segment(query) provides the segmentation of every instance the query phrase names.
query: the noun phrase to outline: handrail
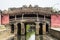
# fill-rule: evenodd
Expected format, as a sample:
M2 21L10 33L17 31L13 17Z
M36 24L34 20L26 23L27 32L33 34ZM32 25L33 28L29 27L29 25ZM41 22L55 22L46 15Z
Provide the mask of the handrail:
M33 19L37 20L37 17L24 17L23 19ZM20 18L16 18L17 21L18 20L22 20L22 17ZM11 21L15 20L15 18L11 19L9 20ZM43 20L45 19L43 18L39 18L39 20ZM51 21L50 20L50 19L46 18L45 20Z

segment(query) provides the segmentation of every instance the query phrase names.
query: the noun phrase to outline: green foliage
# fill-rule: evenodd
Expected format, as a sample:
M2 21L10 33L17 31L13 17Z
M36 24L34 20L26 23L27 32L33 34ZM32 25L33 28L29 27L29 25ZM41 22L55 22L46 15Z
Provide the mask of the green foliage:
M30 27L30 25L28 23L26 26L26 31L28 31Z
M30 24L26 25L26 40L27 40L33 35L31 34L35 34L35 31L31 29L30 30L30 25L28 25ZM33 31L28 31L31 30Z

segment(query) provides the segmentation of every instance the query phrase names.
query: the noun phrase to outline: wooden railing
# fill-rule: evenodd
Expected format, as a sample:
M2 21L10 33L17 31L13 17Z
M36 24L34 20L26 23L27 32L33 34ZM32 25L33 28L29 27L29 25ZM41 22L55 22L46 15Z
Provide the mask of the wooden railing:
M23 17L23 20L29 19L31 20L35 19L33 20L37 20L37 17ZM21 20L22 20L22 16L21 18L18 18L14 19L16 18L10 19L10 21ZM44 18L39 18L39 20L44 20ZM47 18L45 20L49 21L51 20Z

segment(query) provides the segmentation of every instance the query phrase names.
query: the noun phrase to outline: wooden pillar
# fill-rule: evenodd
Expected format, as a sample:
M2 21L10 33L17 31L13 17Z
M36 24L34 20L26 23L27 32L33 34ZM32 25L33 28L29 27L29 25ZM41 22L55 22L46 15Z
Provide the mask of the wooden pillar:
M23 15L22 13L22 21L23 19L24 13Z
M16 14L15 16L15 21L16 19Z
M38 12L37 14L37 21L39 21Z
M45 14L44 16L44 21L45 19Z

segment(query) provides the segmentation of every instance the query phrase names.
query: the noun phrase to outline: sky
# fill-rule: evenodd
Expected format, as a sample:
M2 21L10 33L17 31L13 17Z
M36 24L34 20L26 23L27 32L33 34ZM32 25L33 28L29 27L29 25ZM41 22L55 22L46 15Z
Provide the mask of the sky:
M25 5L29 6L31 3L32 6L37 5L40 7L52 7L56 9L59 9L60 10L59 6L60 8L60 0L0 0L0 10L2 10L6 9L7 11L8 8L17 7L23 7L21 6Z

